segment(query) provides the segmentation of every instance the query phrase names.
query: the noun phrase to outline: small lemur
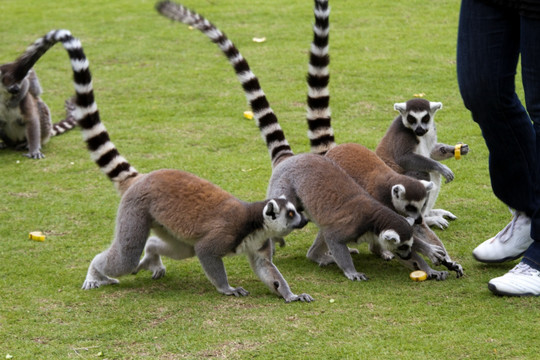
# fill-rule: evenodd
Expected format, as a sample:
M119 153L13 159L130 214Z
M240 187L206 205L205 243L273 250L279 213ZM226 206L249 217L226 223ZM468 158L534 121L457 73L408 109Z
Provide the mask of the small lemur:
M391 125L375 150L377 155L388 165L397 172L420 179L431 180L435 185L429 195L424 218L426 223L431 226L436 226L444 230L448 225L446 218L456 219L455 215L448 211L441 209L433 209L436 200L441 186L441 175L449 182L454 179L454 174L448 167L438 161L454 157L455 146L438 143L434 117L435 113L442 108L442 103L429 101L421 98L416 98L403 103L394 103L394 109L400 112ZM460 153L464 155L468 153L469 149L468 145L462 144Z
M52 124L49 108L40 97L42 89L36 74L32 67L34 63L26 58L21 57L14 62L0 65L0 140L0 149L9 147L18 150L28 149L24 156L34 159L40 159L44 157L41 148L52 137L63 133L75 127L76 123L69 115L69 109L66 108L67 117L56 124ZM70 105L67 101L66 107Z
M443 244L438 238L422 221L422 215L428 193L434 187L432 182L416 179L397 173L387 166L374 152L359 144L336 144L332 127L329 101L330 97L328 88L329 80L329 10L327 1L316 1L314 10L315 22L313 29L313 39L310 50L309 65L307 79L308 86L307 109L308 136L312 153L323 155L331 159L377 200L402 215L416 219L414 230L413 259L402 262L411 269L422 269L428 274L428 278L444 280L448 273L431 269L416 252L424 254L436 265L442 262L446 264L453 270L457 270L459 278L462 273L461 267L453 262L447 254ZM390 253L385 252L373 245L370 250L388 261L394 256Z
M272 262L272 246L268 238L275 236L285 236L294 229L303 227L307 221L290 202L281 197L253 203L241 201L215 185L190 173L178 170L163 169L144 174L139 173L119 154L102 122L95 102L89 65L79 40L75 39L68 30L55 30L38 40L28 52L36 53L60 41L68 52L74 76L75 97L73 115L79 126L92 158L104 173L114 184L121 197L116 223L115 238L110 248L99 254L91 261L82 289L90 289L119 282L114 277L132 273L142 269L152 270L154 278L162 277L166 271L159 256L164 255L178 260L197 256L207 277L221 294L243 296L249 293L242 288L229 285L222 258L227 255L246 254L254 271L269 288L287 301L313 301L309 294L296 295L292 293L286 281ZM148 238L151 230L157 235ZM141 261L143 250L146 254Z
M412 232L412 222L383 205L372 197L328 158L313 154L294 155L259 83L258 79L252 72L247 62L234 45L223 33L207 20L179 4L168 1L157 3L157 10L166 17L193 26L209 37L222 51L231 63L242 86L270 155L273 170L266 195L272 197L276 194L283 194L289 199L318 226L319 232L314 242L308 251L307 257L320 265L325 265L335 262L349 280L366 280L367 276L355 269L347 244L361 240L375 242L385 250L389 251L404 259L411 258ZM369 236L360 239L364 234Z

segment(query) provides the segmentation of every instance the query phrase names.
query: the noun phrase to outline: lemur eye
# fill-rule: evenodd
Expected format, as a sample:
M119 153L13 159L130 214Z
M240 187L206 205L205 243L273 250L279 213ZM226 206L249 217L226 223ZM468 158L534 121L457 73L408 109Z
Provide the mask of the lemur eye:
M295 211L289 210L287 214L288 218L294 218L295 213L293 212Z
M398 250L403 251L407 251L409 248L409 246L407 245L402 245L398 247Z
M422 121L421 119L422 123L428 123L430 121L430 117L429 115L425 115L422 119Z
M408 115L407 117L407 121L411 124L412 124L416 123L417 119L413 116L412 115Z

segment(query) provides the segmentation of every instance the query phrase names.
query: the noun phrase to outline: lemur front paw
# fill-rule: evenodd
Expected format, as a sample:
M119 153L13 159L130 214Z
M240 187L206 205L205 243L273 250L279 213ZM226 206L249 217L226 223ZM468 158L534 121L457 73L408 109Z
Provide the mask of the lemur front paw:
M315 300L308 294L303 293L299 295L297 295L293 294L284 301L287 303L288 303L296 301L307 302L311 302Z
M466 155L469 151L469 146L466 144L461 144L460 150L461 154L462 155Z
M447 271L439 271L431 269L431 270L428 274L427 278L430 280L443 281L447 279L448 273Z
M440 164L442 167L440 172L442 176L444 176L446 180L446 183L453 181L454 177L454 175L451 169L445 165L444 164Z

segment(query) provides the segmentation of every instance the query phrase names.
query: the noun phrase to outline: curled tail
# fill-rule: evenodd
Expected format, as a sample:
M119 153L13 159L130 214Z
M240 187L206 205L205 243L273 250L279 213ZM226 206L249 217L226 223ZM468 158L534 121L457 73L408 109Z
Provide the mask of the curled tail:
M333 130L331 126L331 116L329 104L330 97L328 88L329 80L329 74L328 67L330 60L329 53L329 17L330 11L327 0L315 0L314 12L315 18L315 23L313 27L313 39L310 50L310 55L307 79L308 84L307 111L308 137L310 141L311 152L323 155L335 145Z
M72 113L75 111L75 103L69 99L65 101L66 118L52 125L51 133L51 137L54 136L60 135L76 127L77 123Z
M94 100L92 81L89 64L79 40L73 37L69 30L53 30L33 43L19 59L23 59L22 64L31 68L43 54L57 42L61 42L69 56L73 72L74 86L76 95L73 101L74 108L70 111L76 123L81 127L83 138L90 152L91 158L95 161L102 171L118 188L122 186L124 181L138 175L137 171L122 157L110 139L106 129L101 122L97 106Z
M254 118L263 138L266 142L273 166L274 168L281 160L293 155L292 150L286 139L283 131L278 122L277 117L271 108L265 94L260 86L258 79L252 72L247 62L227 36L206 19L200 15L182 6L171 1L164 1L156 3L156 8L160 14L173 20L178 21L198 29L206 35L220 48L235 70L236 75L244 90L247 99L254 114Z

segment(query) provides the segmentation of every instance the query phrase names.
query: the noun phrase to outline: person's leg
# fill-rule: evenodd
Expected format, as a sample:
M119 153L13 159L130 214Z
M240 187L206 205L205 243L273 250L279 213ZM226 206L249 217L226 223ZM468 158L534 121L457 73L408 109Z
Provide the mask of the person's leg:
M540 67L537 60L540 55L540 21L523 18L519 19L519 32L516 37L515 17L502 14L496 15L492 10L483 10L491 14L489 19L483 18L476 25L482 25L487 20L501 21L500 25L508 26L508 30L500 33L498 46L479 48L494 59L475 57L472 47L480 45L477 37L461 30L471 30L466 23L476 16L474 11L467 14L462 13L463 27L460 21L460 33L476 39L470 43L468 38L460 38L462 46L458 49L458 71L464 102L471 111L473 118L480 126L490 153L490 173L494 193L506 204L518 210L514 219L501 233L477 247L472 254L484 256L490 261L508 259L519 254L523 249L524 256L520 263L504 275L489 281L488 287L494 294L511 296L540 295L540 131ZM522 107L514 93L513 76L510 71L516 60L514 47L504 45L511 37L520 46L523 83L527 112ZM463 61L479 64L485 61L495 70L501 71L493 73L493 83L483 77L487 72L478 76L473 73L476 69ZM492 91L487 91L484 95L495 101L481 101L481 92L486 90L485 86L493 86ZM501 55L500 50L512 51L505 61L496 61ZM476 3L471 0L464 0L467 6ZM485 43L491 43L492 38L484 38ZM470 87L479 86L478 92ZM491 35L497 31L492 26ZM478 36L490 36L484 32ZM472 53L464 53L465 49Z
M489 167L492 187L495 195L508 206L515 209L513 221L497 235L481 244L472 252L476 259L485 262L500 262L520 257L533 241L530 237L530 218L537 207L531 200L535 198L536 175L531 176L530 169L536 168L536 136L530 119L515 92L515 76L520 50L520 18L517 13L483 3L476 0L462 0L458 36L457 67L458 81L464 104L471 112L474 121L479 124L489 151Z
M489 289L496 294L501 295L519 296L528 295L540 295L540 206L537 205L531 215L531 237L535 240L525 252L524 256L520 263L506 274L500 277L492 279L488 285ZM522 76L527 110L532 120L536 136L536 155L540 160L540 64L538 60L540 53L540 21L522 17L521 22L521 54ZM536 167L531 169L531 176L536 185L534 199L540 199L540 166L537 162Z
M524 90L526 107L533 124L534 131L536 138L536 152L537 162L535 167L531 171L532 181L535 186L534 191L536 201L532 203L534 207L531 213L532 223L531 236L536 241L540 241L540 64L538 59L540 58L540 20L522 17L521 22L521 42L520 40L521 56L522 80Z

